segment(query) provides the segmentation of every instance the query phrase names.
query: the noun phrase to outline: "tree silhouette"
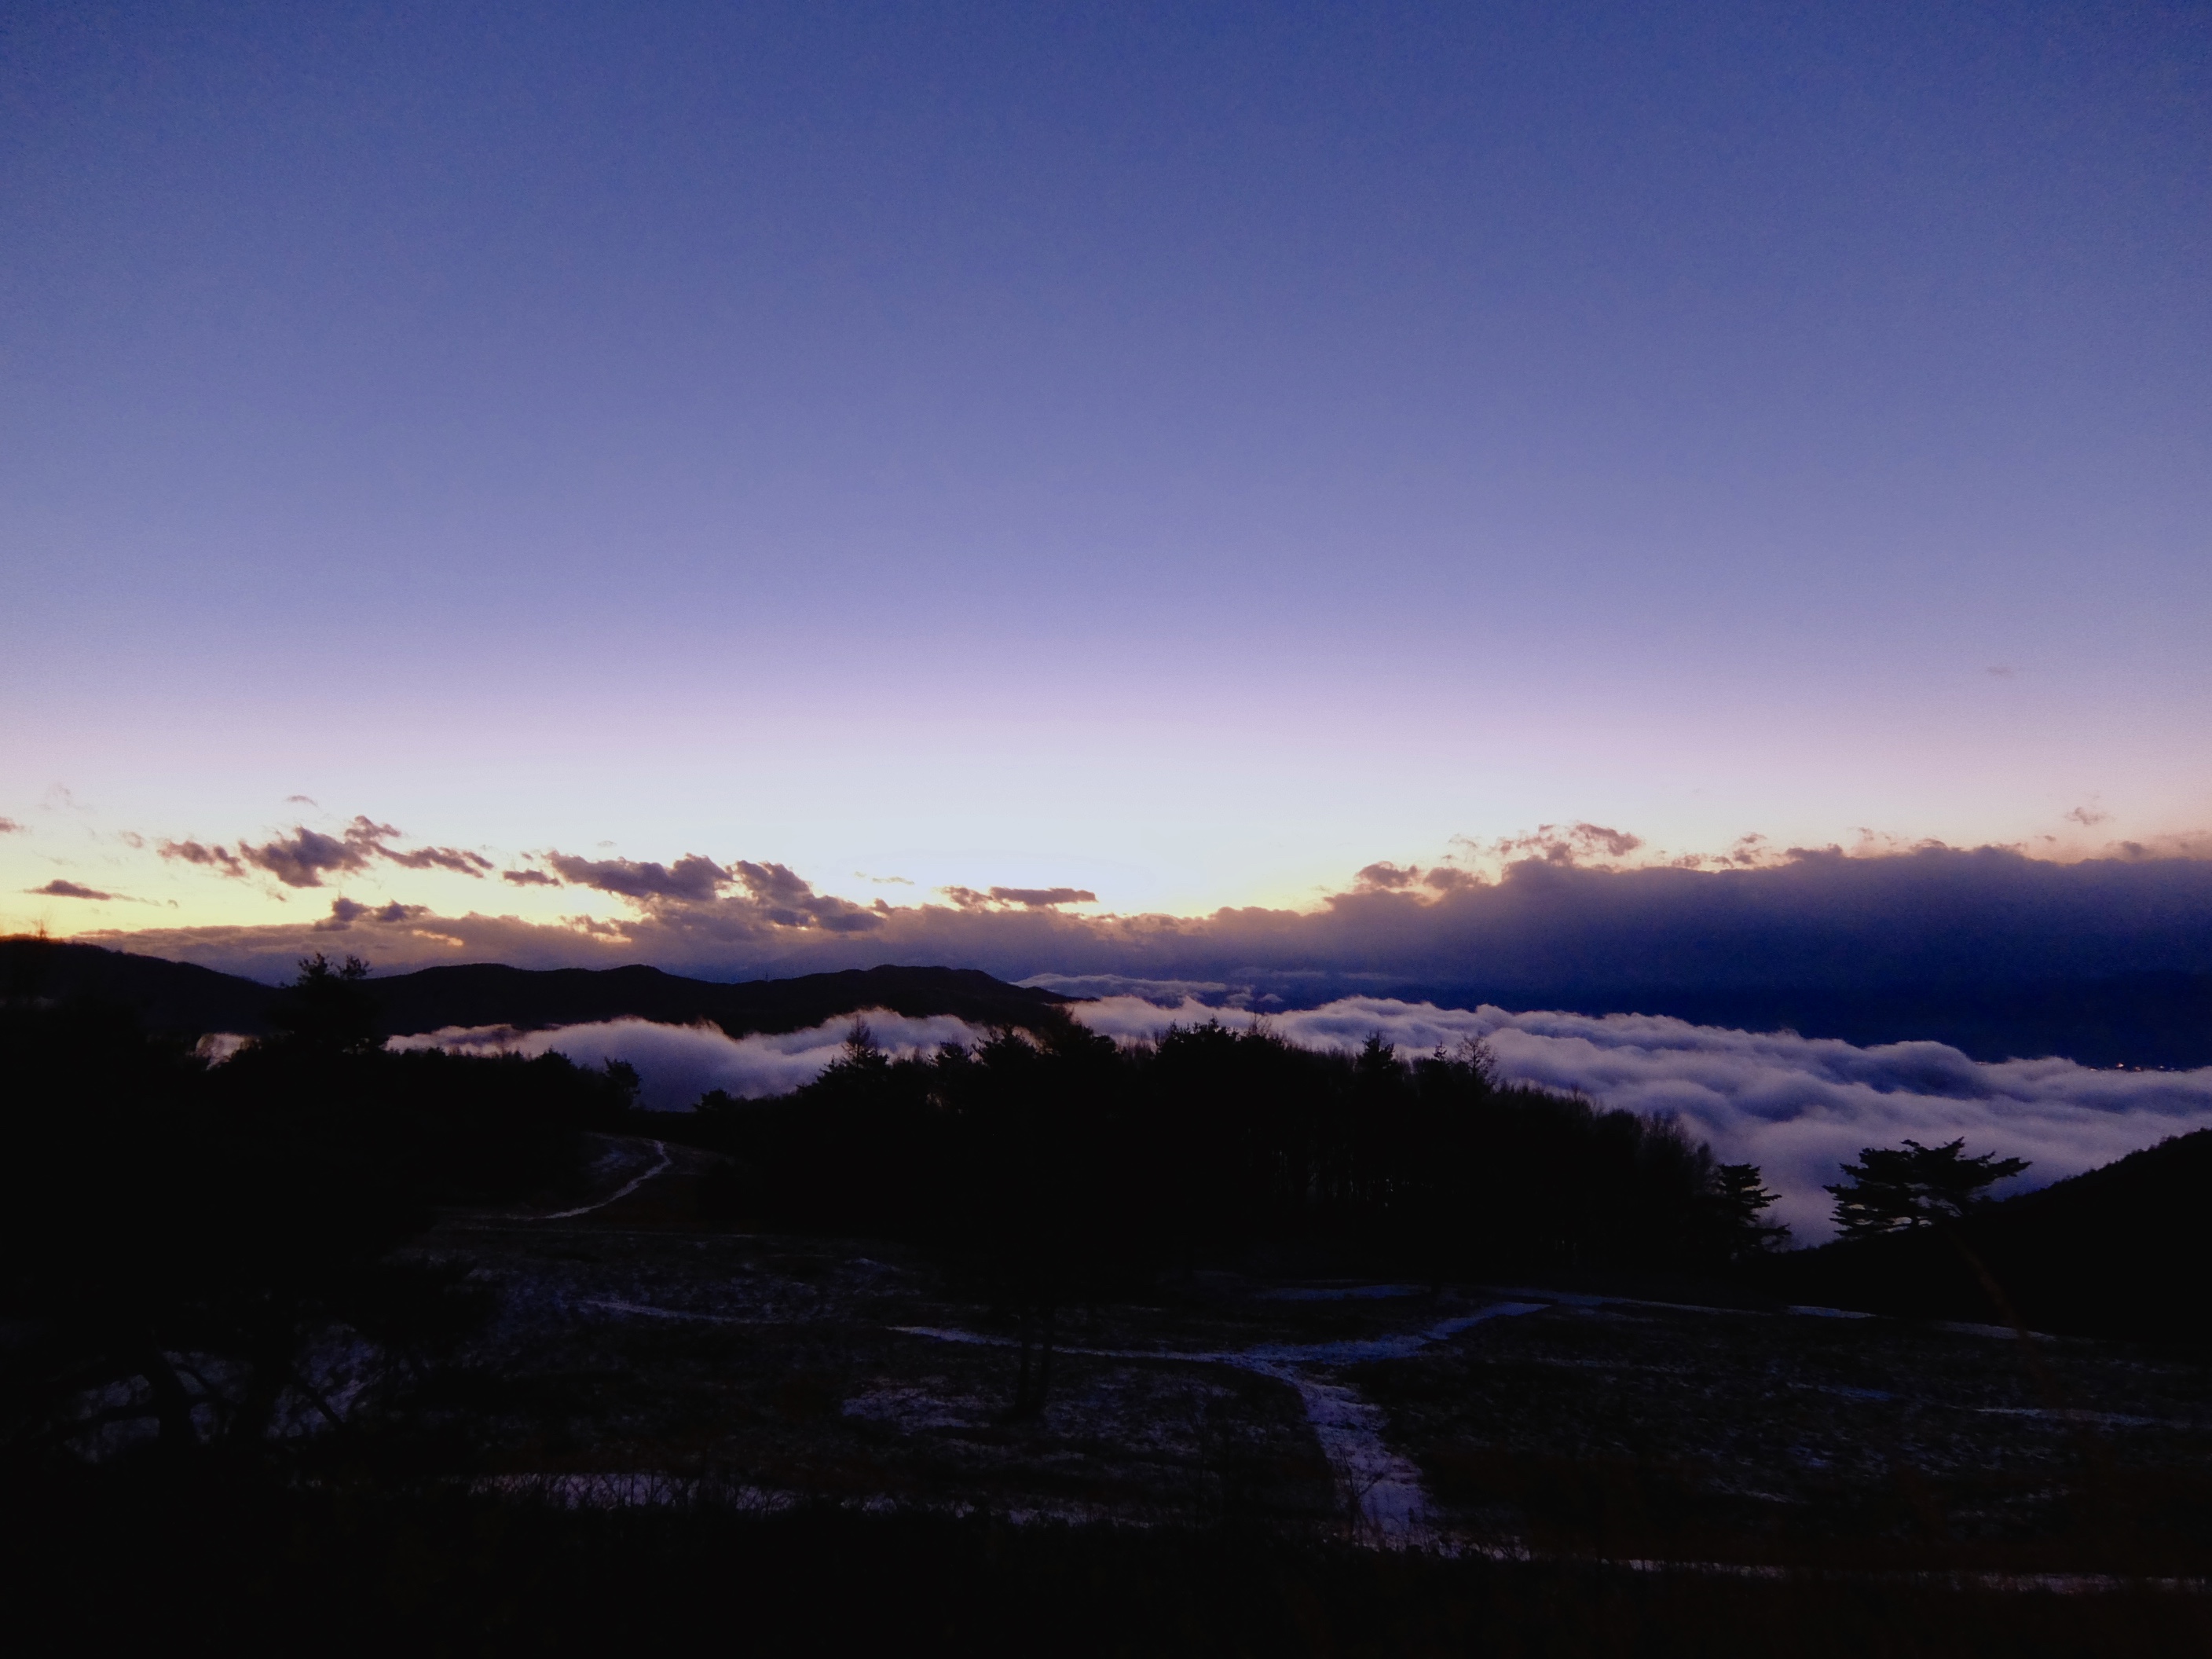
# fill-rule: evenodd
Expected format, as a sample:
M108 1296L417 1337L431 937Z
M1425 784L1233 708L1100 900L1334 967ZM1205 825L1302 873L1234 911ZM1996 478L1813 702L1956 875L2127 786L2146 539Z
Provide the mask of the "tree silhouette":
M1842 1166L1846 1181L1825 1188L1836 1198L1834 1218L1846 1237L1869 1237L1940 1225L1962 1219L1985 1201L1987 1188L2031 1167L2026 1160L1989 1153L1964 1157L1962 1138L1933 1148L1906 1139L1899 1148L1863 1148L1860 1163Z
M1764 1188L1761 1172L1756 1164L1722 1164L1714 1169L1709 1195L1720 1234L1719 1249L1728 1261L1739 1263L1782 1247L1791 1233L1788 1224L1765 1223L1762 1213L1778 1200L1778 1194Z
M944 1247L989 1272L994 1301L1038 1329L1073 1286L1134 1282L1158 1271L1297 1258L1429 1279L1569 1267L1709 1267L1741 1261L1784 1236L1759 1213L1771 1200L1751 1165L1717 1173L1709 1151L1669 1123L1498 1080L1492 1056L1479 1043L1407 1060L1377 1039L1354 1053L1300 1048L1259 1024L1235 1029L1212 1020L1169 1029L1156 1043L1120 1046L1079 1026L893 1059L857 1041L814 1082L783 1097L739 1102L721 1094L655 1129L730 1155L753 1212L771 1227L900 1237Z
M310 1375L309 1348L368 1338L371 1328L428 1329L437 1319L412 1303L444 1293L387 1259L428 1217L407 1177L404 1151L331 1076L321 1051L311 1071L295 1065L209 1066L194 1056L142 1036L127 1012L69 1007L11 1011L0 1054L9 1095L5 1132L36 1178L12 1194L0 1232L0 1304L28 1333L5 1366L6 1440L15 1445L70 1445L143 1417L155 1423L160 1447L177 1455L215 1437L249 1444L266 1437L288 1406L331 1413ZM113 1403L88 1416L84 1403L100 1389L119 1390Z
M278 1035L216 1066L179 1042L147 1036L129 1010L80 999L0 997L0 1124L17 1172L0 1211L0 1316L15 1334L0 1358L0 1453L63 1452L150 1431L160 1449L180 1456L217 1439L241 1449L289 1436L307 1422L331 1428L396 1422L482 1310L456 1269L394 1255L431 1220L434 1201L477 1202L558 1188L579 1166L582 1128L625 1127L636 1078L627 1067L580 1068L562 1056L479 1058L382 1049L360 963L312 957L277 1001Z
M274 999L269 1013L282 1042L326 1054L359 1054L376 1046L377 998L365 987L369 968L361 958L349 955L336 964L320 952L299 963L299 976Z

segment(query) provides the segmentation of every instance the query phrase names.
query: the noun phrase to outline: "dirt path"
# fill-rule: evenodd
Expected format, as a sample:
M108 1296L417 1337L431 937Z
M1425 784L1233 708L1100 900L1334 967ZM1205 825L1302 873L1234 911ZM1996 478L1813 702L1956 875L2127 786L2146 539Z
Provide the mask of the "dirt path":
M1550 1304L1509 1300L1414 1331L1369 1339L1306 1345L1264 1345L1237 1351L1109 1350L1065 1346L1060 1352L1090 1358L1228 1366L1272 1377L1296 1390L1360 1536L1386 1547L1405 1548L1433 1541L1434 1528L1418 1468L1390 1448L1384 1437L1385 1414L1334 1373L1340 1367L1375 1360L1404 1358L1487 1320L1540 1311ZM1013 1339L946 1328L893 1327L902 1334L946 1341L1012 1347Z
M556 1212L541 1213L518 1218L541 1220L561 1220L573 1218L608 1206L635 1193L647 1182L669 1170L673 1165L673 1159L665 1142L656 1139L651 1142L659 1161L650 1169L636 1176L606 1197L589 1204Z

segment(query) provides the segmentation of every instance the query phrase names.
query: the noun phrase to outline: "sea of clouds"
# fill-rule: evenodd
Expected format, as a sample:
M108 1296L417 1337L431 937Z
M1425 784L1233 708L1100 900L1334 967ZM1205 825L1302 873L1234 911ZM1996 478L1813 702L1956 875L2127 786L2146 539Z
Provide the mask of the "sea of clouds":
M817 1027L788 1033L731 1038L710 1023L679 1026L631 1018L520 1032L509 1026L455 1028L392 1039L387 1046L399 1050L434 1047L469 1054L514 1053L530 1057L556 1051L580 1063L597 1066L616 1059L636 1067L641 1078L640 1104L650 1110L689 1111L702 1094L719 1089L741 1098L762 1098L790 1091L816 1079L844 1050L855 1019L848 1015ZM878 1048L897 1058L932 1050L945 1043L969 1045L988 1035L951 1016L910 1018L878 1008L860 1014Z
M1267 1017L1267 1027L1286 1040L1314 1047L1356 1048L1376 1033L1409 1056L1480 1038L1494 1052L1501 1079L1578 1092L1601 1106L1671 1116L1724 1161L1756 1163L1781 1199L1772 1213L1808 1243L1828 1236L1831 1200L1821 1188L1864 1147L1911 1138L1928 1144L1964 1136L1969 1150L2028 1158L2033 1165L2008 1191L2046 1184L2212 1122L2212 1072L2103 1071L2059 1059L1978 1062L1945 1045L1923 1041L1867 1047L1786 1033L1747 1033L1657 1017L1449 1009L1386 999L1352 998ZM505 1027L444 1030L396 1042L475 1052L562 1053L583 1063L623 1060L640 1070L647 1108L683 1110L712 1088L746 1098L780 1094L812 1079L839 1054L852 1028L849 1017L805 1031L732 1039L712 1026L679 1027L627 1019L520 1034ZM1251 1014L1121 994L1071 1008L1091 1028L1128 1042L1155 1038L1170 1024L1218 1019L1241 1028ZM882 1048L898 1055L981 1040L986 1034L951 1016L915 1019L878 1009L862 1015Z

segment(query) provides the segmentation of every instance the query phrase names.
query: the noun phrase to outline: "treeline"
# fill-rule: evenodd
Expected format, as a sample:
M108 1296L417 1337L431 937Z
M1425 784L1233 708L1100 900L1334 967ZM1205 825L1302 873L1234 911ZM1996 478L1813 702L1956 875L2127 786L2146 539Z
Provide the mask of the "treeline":
M1355 1054L1299 1048L1260 1025L1173 1027L1156 1043L1125 1047L1066 1019L1038 1036L1006 1033L975 1046L893 1060L859 1027L842 1056L814 1083L773 1101L745 1102L711 1094L675 1133L732 1158L720 1197L726 1209L774 1228L883 1234L977 1250L1020 1275L1099 1279L1237 1258L1258 1246L1316 1249L1366 1267L1431 1278L1563 1267L1717 1268L1764 1249L1780 1235L1759 1218L1767 1201L1754 1169L1722 1166L1670 1124L1500 1080L1480 1044L1406 1059L1377 1037Z
M0 1453L85 1449L152 1422L163 1449L258 1445L302 1414L368 1425L425 1423L424 1395L480 1311L459 1269L394 1251L422 1231L441 1203L498 1203L570 1191L580 1175L585 1130L627 1126L636 1079L622 1070L580 1068L563 1058L480 1060L382 1049L357 964L335 968L318 959L277 1002L277 1032L217 1066L179 1042L147 1036L130 1010L84 999L0 998L0 1315L11 1334L0 1373Z
M2212 1240L2201 1221L2203 1194L2212 1187L2212 1129L2176 1136L2070 1179L1996 1202L1978 1201L1981 1186L2017 1169L2018 1160L1961 1157L1959 1143L1925 1149L1908 1141L1903 1152L1869 1148L1845 1173L1856 1179L1836 1189L1844 1237L1819 1249L1792 1253L1767 1265L1764 1279L1783 1300L1861 1309L1899 1316L2018 1324L2045 1333L2130 1339L2212 1351L2212 1302L2193 1290L2212 1272ZM1851 1229L1854 1208L1863 1210L1870 1186L1875 1198L1889 1197L1890 1224ZM1885 1163L1918 1176L1917 1190L1881 1192ZM1960 1170L1972 1186L1963 1202L1957 1194Z

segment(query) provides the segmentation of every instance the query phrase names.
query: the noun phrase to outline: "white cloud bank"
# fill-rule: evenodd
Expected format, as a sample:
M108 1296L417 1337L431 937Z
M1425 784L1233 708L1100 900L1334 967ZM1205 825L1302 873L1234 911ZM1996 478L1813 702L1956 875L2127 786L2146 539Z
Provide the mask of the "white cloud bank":
M2184 1073L2107 1072L2057 1059L1979 1063L1941 1043L1910 1042L1863 1048L1838 1040L1723 1030L1660 1017L1447 1009L1385 999L1352 998L1267 1019L1279 1036L1310 1047L1355 1048L1377 1032L1409 1057L1476 1036L1491 1043L1504 1079L1580 1092L1602 1106L1673 1116L1724 1161L1757 1163L1782 1199L1774 1213L1807 1243L1828 1236L1830 1199L1821 1189L1861 1148L1912 1138L1928 1144L1964 1135L1969 1149L2030 1158L2034 1168L2015 1188L2039 1186L2088 1170L2174 1134L2212 1125L2212 1068ZM622 1059L639 1068L647 1107L684 1110L710 1088L750 1098L783 1092L812 1079L837 1055L852 1023L844 1018L802 1032L732 1039L712 1026L678 1027L628 1019L520 1034L504 1027L446 1030L394 1042L475 1052L562 1053L582 1063ZM1170 1022L1246 1024L1251 1017L1186 1001L1173 1008L1126 995L1077 1006L1072 1012L1093 1029L1127 1042L1155 1038ZM980 1041L986 1034L951 1016L913 1019L879 1009L863 1015L881 1047L897 1055Z
M1869 1047L1785 1033L1747 1033L1660 1017L1442 1009L1429 1004L1356 997L1269 1018L1268 1026L1285 1039L1312 1047L1355 1048L1377 1031L1407 1057L1475 1037L1490 1042L1504 1080L1580 1092L1602 1106L1673 1116L1724 1161L1757 1163L1780 1199L1772 1213L1809 1243L1829 1236L1831 1199L1822 1189L1863 1147L1912 1138L1927 1144L1965 1136L1970 1152L1992 1150L2031 1159L2034 1168L2007 1191L2045 1185L2212 1121L2212 1070L2155 1073L2100 1070L2057 1059L1980 1063L1945 1045L1921 1041ZM1245 1020L1189 1002L1169 1011L1136 998L1115 998L1073 1009L1089 1025L1127 1041L1158 1035L1170 1021Z
M790 1091L814 1079L841 1054L856 1018L866 1024L878 1047L896 1058L933 1049L941 1043L972 1044L988 1035L951 1016L912 1018L876 1008L796 1032L732 1038L709 1023L683 1026L628 1018L522 1032L507 1026L456 1028L392 1039L387 1046L399 1050L436 1047L468 1054L516 1053L529 1057L556 1051L581 1064L598 1065L617 1059L635 1066L641 1077L640 1104L653 1110L689 1110L704 1093L719 1089L741 1098L759 1098Z

